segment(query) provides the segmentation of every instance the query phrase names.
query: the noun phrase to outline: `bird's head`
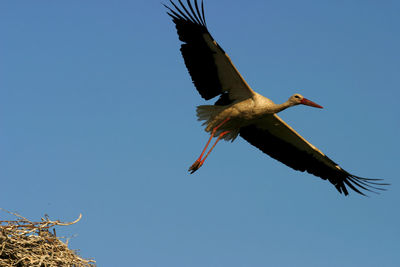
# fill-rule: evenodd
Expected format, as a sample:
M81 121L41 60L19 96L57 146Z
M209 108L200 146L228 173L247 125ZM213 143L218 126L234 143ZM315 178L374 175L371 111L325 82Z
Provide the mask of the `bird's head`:
M299 94L295 94L291 96L288 101L293 105L296 105L301 104L313 107L319 108L323 108L323 107L303 97L303 96Z

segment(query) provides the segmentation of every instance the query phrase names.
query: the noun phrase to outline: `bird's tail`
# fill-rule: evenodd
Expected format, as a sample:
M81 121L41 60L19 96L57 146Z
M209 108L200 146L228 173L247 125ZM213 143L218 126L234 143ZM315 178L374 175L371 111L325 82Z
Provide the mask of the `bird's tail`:
M220 117L221 113L226 107L224 106L206 105L202 105L197 107L197 116L199 121L204 121L203 125L206 125L205 132L211 132L215 127L221 123L224 119ZM229 125L228 121L224 126L219 129L215 132L214 136L218 136L225 131L229 131L228 133L223 135L222 139L229 141L233 141L237 136L239 132L239 128L232 127L232 125Z
M200 105L202 106L198 106L196 110L198 119L200 121L204 121L203 125L207 125L206 130L207 131L213 126L211 125L215 117L223 110L223 106L205 105Z

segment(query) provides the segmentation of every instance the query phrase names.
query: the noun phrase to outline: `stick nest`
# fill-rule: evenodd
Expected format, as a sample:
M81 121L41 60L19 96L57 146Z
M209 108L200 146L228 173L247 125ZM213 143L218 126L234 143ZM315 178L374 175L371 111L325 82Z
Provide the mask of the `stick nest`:
M47 215L39 222L32 222L18 214L2 210L17 217L16 220L6 221L0 220L0 267L7 267L11 266L22 267L28 266L47 267L53 266L62 267L94 267L95 260L86 260L77 255L76 251L72 250L68 248L68 238L64 244L56 235L55 226L66 226L71 225L77 222L81 219L81 215L74 222L65 223L58 221L51 221Z

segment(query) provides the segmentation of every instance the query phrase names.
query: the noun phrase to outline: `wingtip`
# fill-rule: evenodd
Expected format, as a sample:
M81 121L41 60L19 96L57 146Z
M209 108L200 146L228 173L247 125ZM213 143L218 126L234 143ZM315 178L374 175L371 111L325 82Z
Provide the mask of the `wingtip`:
M187 7L181 0L177 0L177 4L176 4L171 0L169 0L171 7L164 3L160 3L170 11L166 13L169 15L173 18L179 20L184 20L204 27L207 28L204 13L203 1L201 7L201 11L200 13L197 1L198 0L194 0L194 4L195 8L193 8L193 6L191 2L191 0L187 0ZM188 9L189 7L190 11Z
M391 184L387 183L379 183L376 181L383 181L383 179L378 179L366 178L348 174L348 175L345 180L344 178L343 183L342 183L336 186L336 187L341 194L343 192L345 196L349 195L348 190L347 192L346 186L347 186L355 192L363 196L368 197L369 197L369 195L362 191L365 191L379 195L381 193L378 191L387 191L387 188L383 188L382 186L387 186Z

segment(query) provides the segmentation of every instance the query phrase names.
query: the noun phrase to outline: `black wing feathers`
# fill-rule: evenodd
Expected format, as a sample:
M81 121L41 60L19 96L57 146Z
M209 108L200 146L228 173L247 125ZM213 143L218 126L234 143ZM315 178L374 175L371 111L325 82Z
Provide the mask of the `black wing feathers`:
M170 12L168 12L176 26L179 38L184 44L181 45L181 52L186 66L197 90L204 99L208 100L217 96L223 92L221 83L218 76L217 66L214 61L213 54L214 53L208 46L204 39L203 35L207 34L211 37L207 29L204 14L203 2L201 6L201 14L196 0L194 8L190 1L187 0L189 11L180 0L179 1L181 8L180 8L171 1L176 11L166 6Z
M352 175L342 169L333 168L327 165L322 163L312 155L298 149L291 144L275 136L265 129L260 129L255 125L251 125L240 128L240 136L251 144L270 156L275 159L294 169L302 172L306 171L325 180L329 180L336 188L341 193L348 195L348 191L346 185L357 193L365 195L360 189L373 192L374 189L379 190L385 190L374 185L380 186L388 184L376 182L381 180L364 178ZM332 162L334 166L338 165L325 156L328 161Z

